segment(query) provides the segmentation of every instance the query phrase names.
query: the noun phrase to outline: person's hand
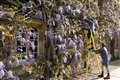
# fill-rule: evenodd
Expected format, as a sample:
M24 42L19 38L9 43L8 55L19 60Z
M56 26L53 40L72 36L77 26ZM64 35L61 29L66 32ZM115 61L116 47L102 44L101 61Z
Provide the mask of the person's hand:
M88 50L92 50L90 47Z
M95 48L93 47L92 47L87 50L93 50Z

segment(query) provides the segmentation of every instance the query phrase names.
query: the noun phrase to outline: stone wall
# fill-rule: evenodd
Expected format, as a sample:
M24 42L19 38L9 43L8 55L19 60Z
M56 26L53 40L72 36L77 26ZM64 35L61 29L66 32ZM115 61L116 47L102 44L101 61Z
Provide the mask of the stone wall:
M115 58L120 58L120 31L116 31L115 34L114 38L115 38L114 50L114 54Z

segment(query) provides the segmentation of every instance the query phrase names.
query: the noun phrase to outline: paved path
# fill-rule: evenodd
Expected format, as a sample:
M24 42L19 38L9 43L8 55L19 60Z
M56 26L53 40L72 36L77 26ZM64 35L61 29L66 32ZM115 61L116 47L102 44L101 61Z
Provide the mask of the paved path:
M120 60L112 62L110 64L110 70L111 78L108 80L120 80ZM100 79L96 79L99 80L105 80L102 78Z
M116 69L111 72L111 78L108 80L120 80L120 68ZM102 78L98 79L96 80L105 80Z
M120 80L120 60L114 61L110 63L109 69L110 69L110 75L111 75L111 78L109 79L108 80ZM95 73L93 73L88 75L88 80L105 80L103 78L99 78L97 77L98 76L98 73L95 72ZM86 76L85 76L86 74L82 74L79 76L80 77L74 78L72 80L86 80ZM97 72L99 72L97 71ZM106 80L107 80L107 79Z

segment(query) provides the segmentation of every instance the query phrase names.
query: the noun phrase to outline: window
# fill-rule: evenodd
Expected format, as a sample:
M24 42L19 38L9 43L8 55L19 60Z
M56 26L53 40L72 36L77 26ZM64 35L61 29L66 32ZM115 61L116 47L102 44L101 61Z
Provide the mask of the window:
M30 29L24 28L20 28L16 30L18 31L15 32L15 38L16 46L15 44L16 48L16 51L21 54L28 55L28 54L32 55L36 58L39 51L38 52L38 48L39 44L38 46L39 39L39 35L36 29L32 28Z

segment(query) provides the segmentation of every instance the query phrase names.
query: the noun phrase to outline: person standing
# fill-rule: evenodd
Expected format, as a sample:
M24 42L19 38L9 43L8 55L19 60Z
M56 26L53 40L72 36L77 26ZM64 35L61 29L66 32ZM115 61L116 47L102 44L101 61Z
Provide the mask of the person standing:
M105 80L106 79L110 79L109 65L108 55L108 51L107 48L106 48L104 43L101 43L101 48L100 48L96 50L92 50L99 53L100 53L101 59L102 61L101 62L102 66L101 67L102 71L100 75L97 76L100 77L104 77ZM104 66L106 68L107 72L107 76L105 78L104 75Z

